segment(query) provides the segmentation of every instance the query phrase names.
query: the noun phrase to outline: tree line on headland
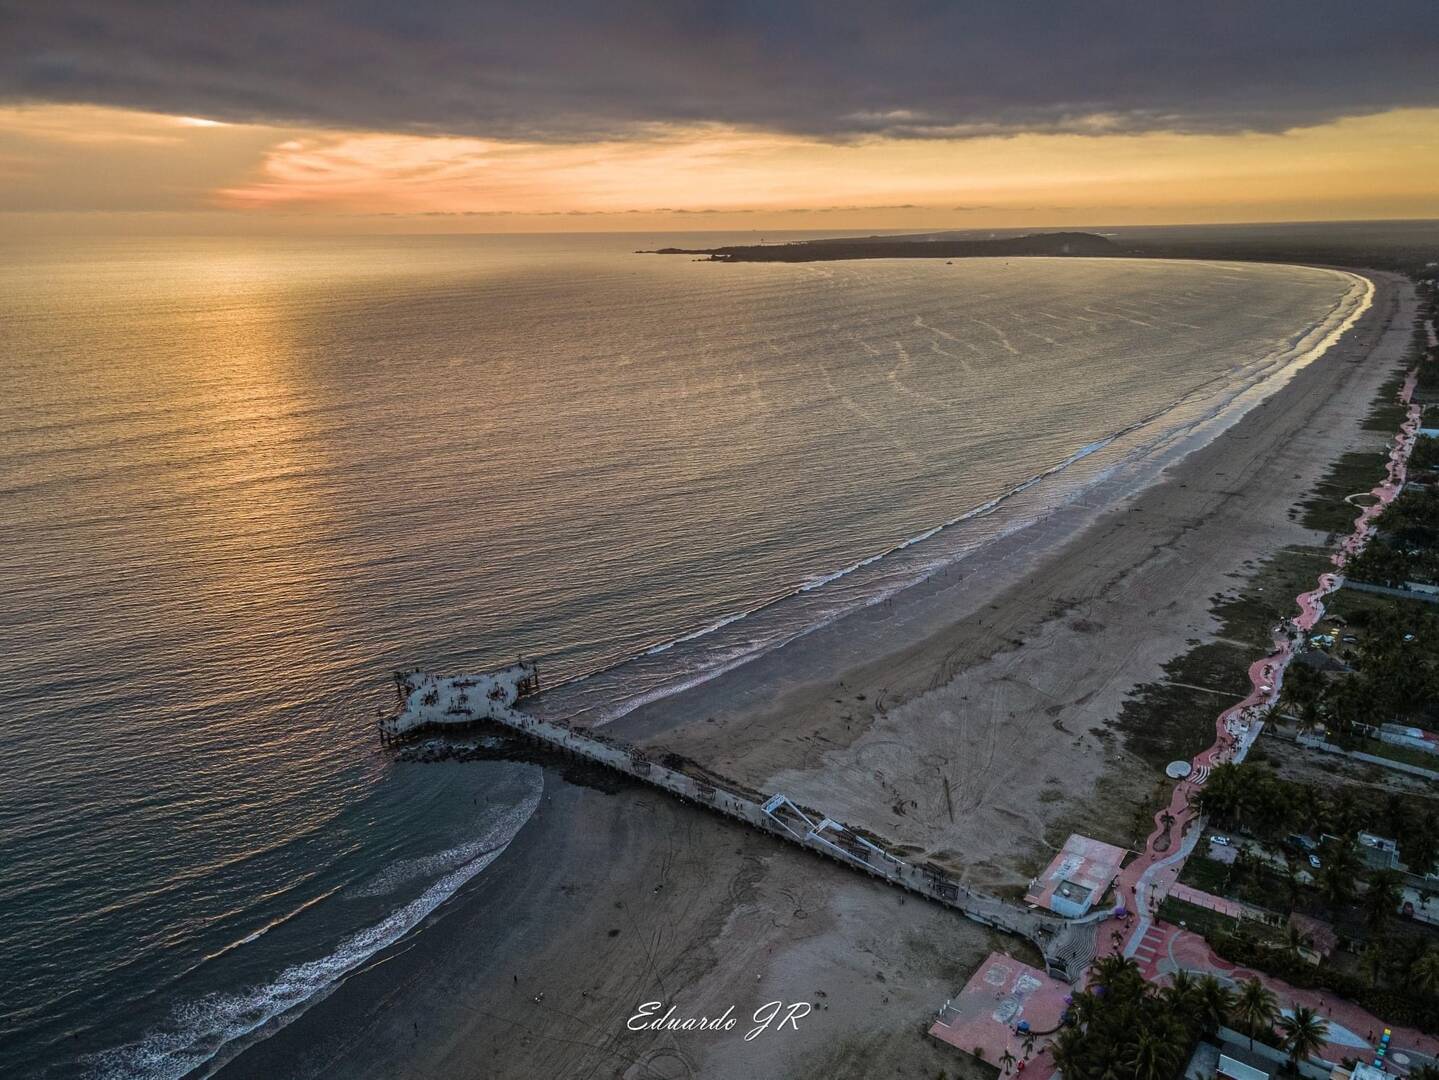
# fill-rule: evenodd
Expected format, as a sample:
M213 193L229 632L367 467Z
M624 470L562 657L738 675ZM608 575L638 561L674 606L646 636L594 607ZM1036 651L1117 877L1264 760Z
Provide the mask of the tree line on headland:
M917 258L942 259L1016 256L1095 257L1124 255L1123 250L1106 237L1086 232L1056 232L995 239L971 240L876 237L807 241L790 243L729 246L705 249L664 248L642 253L706 255L714 262L799 262L886 258Z

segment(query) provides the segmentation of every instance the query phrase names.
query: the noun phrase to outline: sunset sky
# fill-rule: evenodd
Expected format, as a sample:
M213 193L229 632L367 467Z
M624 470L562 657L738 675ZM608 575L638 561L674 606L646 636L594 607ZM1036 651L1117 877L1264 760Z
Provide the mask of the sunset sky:
M1439 6L1431 2L1138 4L558 3L143 3L0 3L0 229L41 230L452 231L982 227L1189 222L1439 217Z

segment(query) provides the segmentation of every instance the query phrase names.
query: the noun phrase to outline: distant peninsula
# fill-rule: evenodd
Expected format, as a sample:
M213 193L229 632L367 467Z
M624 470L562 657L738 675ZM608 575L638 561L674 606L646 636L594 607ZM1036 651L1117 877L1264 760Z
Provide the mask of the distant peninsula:
M939 234L857 237L800 241L788 243L729 246L706 249L664 248L640 253L700 255L708 256L711 261L734 262L800 262L884 258L953 258L1031 256L1120 256L1126 252L1106 237L1088 232L1053 232L992 239L955 239Z

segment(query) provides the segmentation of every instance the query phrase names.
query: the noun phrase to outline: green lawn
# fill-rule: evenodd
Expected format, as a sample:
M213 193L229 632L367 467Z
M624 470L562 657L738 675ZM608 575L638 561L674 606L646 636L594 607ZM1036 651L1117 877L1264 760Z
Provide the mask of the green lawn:
M1222 895L1223 885L1228 873L1228 866L1199 853L1207 848L1207 842L1202 841L1199 850L1188 859L1179 877L1179 881L1194 888L1217 895Z
M1158 911L1159 918L1174 925L1193 931L1207 938L1216 933L1231 932L1237 928L1239 921L1209 909L1200 907L1168 896L1162 901Z

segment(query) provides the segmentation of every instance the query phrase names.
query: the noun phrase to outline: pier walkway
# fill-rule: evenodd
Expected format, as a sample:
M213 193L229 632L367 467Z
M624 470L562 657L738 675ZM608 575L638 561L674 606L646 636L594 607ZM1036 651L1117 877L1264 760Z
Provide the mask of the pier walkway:
M764 794L712 774L677 755L662 755L657 761L637 747L612 739L600 732L533 717L513 707L522 689L539 683L533 664L524 662L500 671L471 677L444 677L415 672L395 675L402 711L379 724L383 738L395 738L428 730L455 728L483 721L494 722L527 739L607 767L680 798L837 861L957 911L976 922L1027 939L1038 948L1053 976L1073 982L1094 957L1098 923L1107 913L1097 913L1083 920L1067 920L967 888L933 863L910 863L890 853L880 840L778 794Z

